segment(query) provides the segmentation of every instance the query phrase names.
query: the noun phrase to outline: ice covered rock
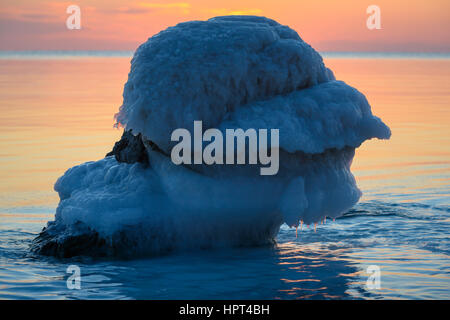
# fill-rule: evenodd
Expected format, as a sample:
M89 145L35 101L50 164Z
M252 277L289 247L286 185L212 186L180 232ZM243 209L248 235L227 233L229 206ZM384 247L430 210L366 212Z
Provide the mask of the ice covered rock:
M339 216L354 205L361 195L350 169L355 150L366 140L373 138L388 139L391 131L380 119L374 116L364 95L341 81L337 81L318 53L300 38L294 30L263 17L243 16L226 16L203 21L186 22L167 29L152 37L138 48L132 60L130 73L124 89L123 102L116 117L117 125L126 128L123 136L106 159L82 164L68 170L54 185L61 199L54 220L35 240L33 250L40 253L60 256L89 255L129 256L158 254L172 250L213 247L263 244L273 241L282 222L294 227L302 221L307 224ZM175 165L169 156L172 148L171 134L175 129L184 128L192 133L195 120L201 120L205 129L216 128L223 132L227 129L279 129L279 171L274 176L260 176L258 165Z

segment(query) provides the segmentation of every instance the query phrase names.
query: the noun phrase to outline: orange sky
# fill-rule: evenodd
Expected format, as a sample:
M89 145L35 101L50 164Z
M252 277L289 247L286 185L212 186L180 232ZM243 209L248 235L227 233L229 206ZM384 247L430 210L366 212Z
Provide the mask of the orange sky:
M450 52L450 0L308 0L228 0L224 1L202 0L83 0L67 2L63 1L27 0L2 0L0 7L0 50L133 50L150 36L167 27L183 21L199 19L203 20L214 16L230 14L250 14L267 16L296 30L304 40L320 51L357 51ZM67 18L66 7L72 4L80 5L82 30L67 30L65 23ZM372 4L377 4L381 9L381 30L368 30L366 26L367 13L366 8Z

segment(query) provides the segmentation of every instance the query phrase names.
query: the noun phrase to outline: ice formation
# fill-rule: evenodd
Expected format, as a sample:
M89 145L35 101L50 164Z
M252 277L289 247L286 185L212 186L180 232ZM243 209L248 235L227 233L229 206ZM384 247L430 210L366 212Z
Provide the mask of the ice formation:
M185 22L169 28L150 38L137 49L131 63L131 70L123 93L123 104L116 116L117 124L125 129L123 139L116 144L112 153L104 159L79 165L68 170L54 185L60 199L55 218L34 241L33 249L40 253L60 256L87 255L121 255L128 256L156 254L178 249L223 246L256 245L272 241L283 222L295 228L301 223L309 224L339 216L355 204L361 195L350 169L355 150L365 140L373 138L388 139L391 131L380 119L374 116L364 95L341 81L336 81L332 71L325 66L320 55L293 30L267 18L250 16L225 16L203 21ZM280 171L274 176L259 176L259 167L254 165L174 165L169 155L174 144L169 137L176 128L192 129L195 120L201 120L205 128L279 129Z

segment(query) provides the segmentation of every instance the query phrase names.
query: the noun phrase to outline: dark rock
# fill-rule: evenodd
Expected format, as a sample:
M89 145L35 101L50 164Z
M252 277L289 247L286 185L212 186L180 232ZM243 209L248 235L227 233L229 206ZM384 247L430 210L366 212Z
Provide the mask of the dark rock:
M98 233L92 230L80 222L69 227L65 226L59 226L54 222L49 222L48 224L33 241L31 245L31 251L40 254L48 256L53 256L61 258L67 258L81 255L102 257L111 255L111 249L107 244L105 240L99 237Z
M147 153L144 145L142 139L141 134L136 135L136 136L132 134L131 130L124 132L120 140L117 142L115 144L112 151L105 156L114 156L118 162L133 163L139 162L141 163L148 164L149 162Z
M174 239L168 239L172 235L158 233L153 227L141 225L125 226L120 230L114 233L106 239L90 228L86 224L79 222L72 225L62 225L52 221L46 226L32 242L30 249L34 253L46 256L51 256L59 258L69 258L81 256L100 258L112 257L128 259L138 257L160 255L174 250L169 244L174 243ZM160 244L167 244L165 247Z

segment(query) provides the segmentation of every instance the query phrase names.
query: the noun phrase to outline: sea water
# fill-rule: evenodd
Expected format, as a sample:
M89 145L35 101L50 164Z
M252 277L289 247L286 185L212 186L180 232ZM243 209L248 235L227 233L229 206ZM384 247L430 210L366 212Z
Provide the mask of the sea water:
M352 169L363 195L359 203L342 217L319 226L303 226L296 237L296 230L283 225L273 246L183 252L145 259L125 260L80 258L60 259L36 256L28 251L31 241L53 216L58 200L52 185L66 169L79 163L102 158L120 137L121 131L113 129L113 115L121 104L121 95L128 71L130 58L126 53L101 53L92 54L7 54L0 56L0 182L0 299L333 299L393 299L450 298L450 94L448 86L450 74L450 60L447 56L375 55L325 55L325 63L336 75L365 94L375 114L381 117L392 130L390 141L370 140L357 149ZM76 264L80 269L81 289L69 289L67 267ZM370 285L370 266L377 266L379 270L380 289Z

